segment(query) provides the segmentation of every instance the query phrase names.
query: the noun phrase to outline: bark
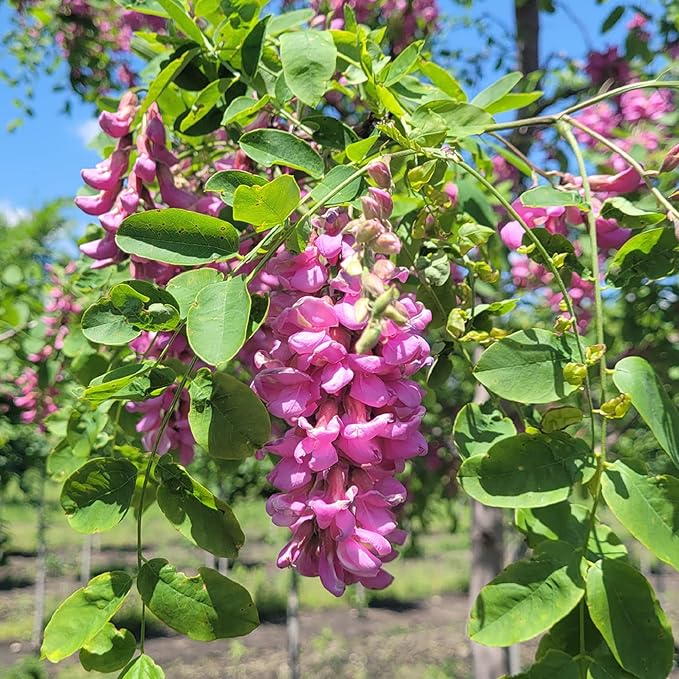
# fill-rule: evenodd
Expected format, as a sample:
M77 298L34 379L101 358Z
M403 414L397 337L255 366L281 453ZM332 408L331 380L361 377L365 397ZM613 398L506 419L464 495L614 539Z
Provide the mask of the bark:
M517 69L525 75L538 70L540 66L539 43L540 26L539 5L538 0L515 0L515 11L517 58ZM519 128L511 136L511 141L524 154L529 151L532 143L530 131ZM533 114L531 107L517 111L517 118L528 117Z
M81 554L81 583L83 586L87 584L91 577L92 540L92 535L87 535L84 537Z
M538 0L515 0L516 41L517 45L517 67L524 75L539 69L539 31L540 27L539 14L539 5Z
M46 531L45 500L46 470L42 469L41 474L40 485L38 491L38 515L37 538L38 543L36 565L34 620L32 638L32 645L35 651L41 647L43 635L43 626L45 614L45 604L46 572L47 568L46 559L47 554L46 541Z
M503 567L503 519L502 510L485 506L475 501L472 504L471 549L471 570L469 594L470 608L482 587L495 577ZM474 679L496 679L510 672L509 655L506 649L487 647L471 642Z
M300 646L299 623L298 610L299 606L298 599L298 573L292 568L290 576L290 582L288 594L286 623L288 640L288 655L289 675L290 679L300 679L300 670L299 666Z
M487 507L473 500L472 505L471 538L471 568L468 601L470 610L481 588L499 573L503 566L504 558L503 514L501 509ZM474 679L494 679L510 673L510 654L508 649L489 647L470 642L471 646L473 675ZM486 401L488 397L486 390L477 383L473 401L480 404ZM477 349L474 355L474 362L477 362L481 352Z

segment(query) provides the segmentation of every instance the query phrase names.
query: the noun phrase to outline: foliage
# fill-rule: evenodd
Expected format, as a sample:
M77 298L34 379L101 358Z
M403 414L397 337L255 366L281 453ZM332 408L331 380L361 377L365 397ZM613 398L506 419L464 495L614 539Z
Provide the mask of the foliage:
M98 118L107 141L103 163L82 173L90 191L75 199L80 210L96 218L79 244L88 259L64 268L27 267L36 280L54 279L48 304L24 307L28 273L11 270L1 312L16 345L7 354L7 363L27 368L6 412L53 434L46 470L62 484L61 504L74 530L89 534L110 529L131 512L137 523L137 570L100 574L61 603L45 630L42 656L55 663L79 651L83 667L121 671L120 677L164 675L144 650L144 622L138 640L109 622L136 586L143 606L177 632L205 641L249 634L260 622L253 600L241 585L209 568L187 576L164 558L145 555L144 512L155 501L170 524L191 543L219 557L236 558L245 538L234 510L218 494L235 499L243 492L231 479L238 459L243 477L262 468L251 456L274 459L267 509L275 524L292 531L277 564L316 577L337 597L352 583L383 590L392 580L387 567L405 538L396 513L409 494L416 496L405 521L427 523L427 497L454 495L453 476L475 501L515 511L515 522L531 549L481 590L469 616L468 634L477 643L503 647L544 634L528 676L668 676L673 661L673 632L651 587L603 518L606 505L630 534L659 559L677 568L676 525L679 416L669 384L675 380L677 232L677 145L666 144L676 129L676 80L643 78L655 64L644 14L634 16L622 62L616 52L590 54L585 78L565 68L556 84L510 72L469 100L463 86L418 37L426 32L422 23L399 26L357 2L315 17L304 10L266 16L262 2L217 4L161 0L133 6L161 30L137 31L132 44L145 65L145 90L127 92ZM653 455L630 455L630 435L654 438ZM669 45L674 40L668 12L660 36ZM627 10L614 8L602 30L609 30ZM35 312L44 314L40 329L28 320ZM519 110L521 119L506 122L502 114ZM555 103L578 93L577 103Z

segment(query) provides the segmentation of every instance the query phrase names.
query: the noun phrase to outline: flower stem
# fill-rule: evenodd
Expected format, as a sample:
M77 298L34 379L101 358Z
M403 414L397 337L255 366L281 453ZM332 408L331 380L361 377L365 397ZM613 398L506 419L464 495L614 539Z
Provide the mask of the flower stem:
M145 472L144 479L140 494L137 519L137 563L138 573L141 568L143 559L142 548L142 522L144 507L144 501L147 488L150 480L151 472L158 450L162 438L177 405L187 381L197 362L198 357L194 356L182 378L177 388L170 406L165 413L149 457ZM144 653L145 633L145 604L142 600L140 639L140 651Z
M627 162L632 168L636 170L660 205L666 209L673 216L675 220L679 221L679 212L672 204L657 188L653 183L647 171L637 160L618 145L613 142L586 125L577 120L565 115L562 119L571 126L581 130L617 154Z
M518 222L543 259L548 270L552 273L562 295L568 311L573 321L573 330L581 363L586 364L586 355L577 324L577 318L573 304L564 281L546 249L521 216L493 184L456 154L452 156L442 156L456 164L480 183L495 197L514 220ZM595 429L592 397L589 376L586 374L585 385L586 396L589 407L592 436L595 437Z

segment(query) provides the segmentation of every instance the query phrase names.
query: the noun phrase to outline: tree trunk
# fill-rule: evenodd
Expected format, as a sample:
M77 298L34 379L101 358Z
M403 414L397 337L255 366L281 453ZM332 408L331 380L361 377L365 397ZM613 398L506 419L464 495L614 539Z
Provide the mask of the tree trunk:
M290 576L290 581L287 604L287 614L286 621L288 640L288 655L289 675L290 679L300 679L299 661L300 649L298 605L298 575L296 570L292 568Z
M540 69L539 45L540 21L538 0L515 0L515 11L517 59L517 69L525 75ZM511 136L511 140L523 153L527 153L530 149L532 142L529 131L519 127ZM532 114L529 108L517 111L517 117L522 118Z
M81 583L84 587L88 583L91 577L92 540L92 535L86 535L84 538L81 553L81 578L80 576Z
M471 571L468 603L471 608L480 590L500 572L504 564L503 516L501 509L487 507L473 500L472 505L471 538ZM471 642L473 677L477 679L497 679L503 675L510 673L510 655L507 649L484 646ZM476 385L473 402L480 404L485 402L489 396L486 391L480 384ZM474 354L474 362L478 361L481 352L478 348Z
M485 506L475 501L472 504L471 548L471 572L469 594L470 608L482 587L495 577L503 567L503 519L502 510ZM509 672L509 655L506 649L484 646L471 642L472 649L473 679L496 679Z
M32 642L33 650L38 650L42 643L45 608L46 570L46 557L47 553L46 544L45 488L46 482L46 470L42 468L39 489L38 503L37 548L35 592L34 619L33 627Z
M540 26L539 17L539 5L538 0L515 0L516 37L517 49L517 69L525 75L539 69L539 30Z

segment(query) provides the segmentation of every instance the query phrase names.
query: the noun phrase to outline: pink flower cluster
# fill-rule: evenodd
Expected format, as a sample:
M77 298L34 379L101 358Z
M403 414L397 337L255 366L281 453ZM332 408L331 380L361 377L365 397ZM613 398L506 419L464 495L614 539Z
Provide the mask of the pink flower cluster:
M19 389L20 395L14 398L14 405L21 410L21 421L28 424L37 424L40 431L45 431L44 420L47 416L59 410L54 399L58 396L58 389L54 386L43 390L39 385L38 371L33 368L26 368L16 380L16 385Z
M188 391L184 389L157 446L157 452L162 455L171 450L177 452L181 463L185 465L193 461L195 441L188 422L190 403ZM142 418L137 422L136 429L141 435L142 441L147 451L152 450L156 443L162 422L174 399L178 385L173 385L158 396L144 401L128 403L126 407L131 412L140 414ZM154 359L166 348L174 333L156 333L144 332L140 337L129 344L139 357ZM187 365L194 357L186 339L178 334L165 354Z
M592 209L596 217L597 240L600 255L604 256L611 250L619 248L631 235L630 229L621 228L615 219L607 219L598 214L606 198L636 191L642 182L639 175L632 167L614 175L593 175L588 178L592 194ZM571 227L582 226L585 222L585 215L575 207L558 206L546 208L525 207L518 198L512 206L529 228L544 228L551 233L567 236ZM552 276L544 267L517 253L510 256L512 278L515 285L522 288L544 287L546 296L552 309L558 312L562 299L562 294L551 290ZM569 290L569 294L580 313L579 320L584 330L589 320L594 287L591 282L583 280L577 273L573 273ZM508 249L515 251L522 245L524 231L519 221L510 221L501 228L500 235ZM581 190L582 180L578 177L571 177L567 187ZM576 253L579 245L575 242Z
M393 509L405 501L406 489L393 476L404 469L405 459L426 453L428 447L418 428L424 413L421 389L411 376L429 361L429 346L421 335L432 315L409 294L398 299L393 283L404 280L408 274L371 249L381 239L392 253L397 246L386 218L391 210L389 194L375 188L364 200L364 216L350 223L346 211L332 209L313 221L313 231L306 249L297 255L283 249L269 262L259 282L270 289L271 310L265 326L252 340L261 348L254 354L254 389L272 414L289 425L287 432L264 448L281 458L268 478L280 492L272 496L266 506L276 525L289 527L293 536L277 558L279 567L293 566L304 576L319 576L327 590L339 597L347 584L359 582L370 588L383 588L393 580L382 566L397 555L394 546L403 542L406 534L397 528ZM385 296L392 301L380 311L376 309ZM365 353L357 352L357 343L363 343Z
M138 109L138 102L135 93L125 93L116 112L103 112L98 119L102 132L118 140L112 154L94 168L83 170L81 174L84 182L99 193L77 197L75 201L78 207L89 215L98 216L105 233L103 237L80 245L83 253L96 260L92 268L104 267L122 260L126 255L119 250L115 242L115 234L124 219L137 211L140 206L151 209L164 205L214 214L221 208L221 203L214 196L204 196L194 191L188 191L176 185L172 168L177 165L177 158L168 148L165 128L157 104L152 104L146 113L135 140L131 127ZM176 272L175 268L132 257L133 276L140 278L150 278L163 283ZM130 172L129 168L134 151L134 161Z

